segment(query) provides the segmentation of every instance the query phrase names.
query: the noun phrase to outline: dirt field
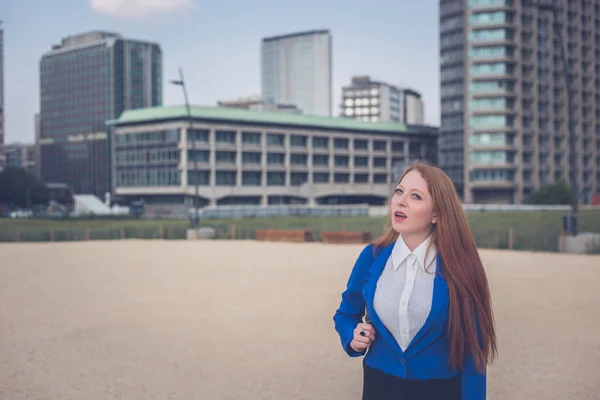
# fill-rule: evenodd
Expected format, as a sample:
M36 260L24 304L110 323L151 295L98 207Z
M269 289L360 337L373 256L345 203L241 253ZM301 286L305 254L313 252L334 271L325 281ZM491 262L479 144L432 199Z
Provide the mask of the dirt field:
M359 399L361 390L361 363L344 355L331 320L351 268L362 246L311 244L275 244L240 241L193 242L125 241L41 244L0 244L0 400L201 399L312 399ZM481 251L493 291L501 357L489 369L488 400L600 399L600 256L581 256Z

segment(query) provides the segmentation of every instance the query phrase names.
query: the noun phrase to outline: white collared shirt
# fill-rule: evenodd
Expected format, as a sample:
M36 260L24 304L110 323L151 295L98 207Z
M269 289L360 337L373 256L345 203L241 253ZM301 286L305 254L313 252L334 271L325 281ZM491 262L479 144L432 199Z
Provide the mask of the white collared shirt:
M379 279L374 297L374 308L383 323L392 334L404 352L412 340L424 324L431 310L436 265L435 261L437 252L433 243L425 259L426 253L431 237L426 240L412 252L408 248L401 235L399 235L391 254Z

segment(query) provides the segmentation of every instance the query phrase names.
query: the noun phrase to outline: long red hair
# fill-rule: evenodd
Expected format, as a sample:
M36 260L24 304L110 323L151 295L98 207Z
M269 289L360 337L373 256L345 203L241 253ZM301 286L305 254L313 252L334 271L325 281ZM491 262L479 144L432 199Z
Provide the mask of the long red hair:
M479 371L483 372L487 363L492 361L497 354L496 337L490 292L486 275L474 238L470 230L459 198L452 182L446 174L439 168L418 161L407 167L398 183L412 170L418 171L426 182L433 201L433 208L438 222L432 226L432 241L443 263L443 274L449 289L449 310L448 333L450 348L450 363L453 368L459 369L466 357L471 353ZM396 242L399 234L391 227L391 218L389 218L384 233L373 242L376 250Z

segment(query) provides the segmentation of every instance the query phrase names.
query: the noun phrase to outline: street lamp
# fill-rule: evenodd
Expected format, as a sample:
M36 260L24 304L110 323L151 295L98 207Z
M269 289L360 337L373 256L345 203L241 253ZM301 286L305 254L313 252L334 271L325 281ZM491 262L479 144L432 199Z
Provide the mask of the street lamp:
M578 233L578 184L576 152L576 146L577 140L574 130L574 124L570 76L570 68L567 56L566 48L563 41L561 29L556 29L556 33L561 51L561 57L564 68L564 77L567 94L568 127L570 168L571 200L571 215L565 215L566 221L565 225L566 233L576 237ZM558 11L555 0L540 2L534 2L533 6L537 8L541 11L548 11L552 12L553 22L553 28L558 19Z
M192 133L192 147L194 150L194 167L195 173L194 177L195 181L195 194L193 199L195 214L193 220L191 223L191 228L197 228L199 221L198 205L199 189L199 177L197 176L198 172L198 158L196 152L196 136ZM182 69L183 68L179 67L179 80L170 80L171 84L182 86L185 101L186 109L187 113L188 125L187 135L190 135L192 126L192 119L191 115L189 102ZM188 169L186 165L186 172Z

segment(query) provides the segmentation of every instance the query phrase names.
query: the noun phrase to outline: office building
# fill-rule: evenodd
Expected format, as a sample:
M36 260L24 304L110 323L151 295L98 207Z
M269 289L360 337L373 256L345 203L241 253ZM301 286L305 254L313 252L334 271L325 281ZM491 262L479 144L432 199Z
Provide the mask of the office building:
M0 20L0 172L3 168L5 163L5 156L4 145L5 141L4 122L4 43L4 39L2 26L2 22Z
M274 103L295 105L305 114L321 116L332 116L332 37L328 29L311 31L264 38L261 45L261 69L262 97L267 101Z
M5 168L10 168L10 167L26 169L35 175L36 169L36 148L34 144L13 143L5 145Z
M105 192L111 191L110 172L110 143L105 122L119 117L123 110L162 105L162 59L160 47L156 44L127 39L118 34L107 32L91 32L65 38L61 43L42 56L40 63L40 130L39 139L42 180L48 183L66 183L77 194L94 194L103 199Z
M424 125L424 104L421 94L411 89L398 87L384 82L371 80L369 76L354 76L350 85L342 87L342 94L341 115L346 117L364 121L396 122L411 125Z
M440 0L441 101L440 163L453 180L466 203L524 203L539 186L563 179L570 181L571 167L569 131L569 115L561 44L565 47L571 72L570 82L573 105L573 131L576 137L575 158L580 201L587 202L600 188L600 139L600 0L565 1L467 0ZM535 4L557 5L557 21L551 11L539 9Z
M345 204L358 203L385 204L395 185L393 171L406 166L412 160L423 159L436 164L438 128L423 126L406 126L396 123L366 122L343 118L336 118L222 108L191 107L193 126L189 126L185 107L165 107L156 109L128 110L117 120L110 122L113 140L113 171L116 195L131 200L144 200L145 204L193 205L195 186L199 184L200 205Z

